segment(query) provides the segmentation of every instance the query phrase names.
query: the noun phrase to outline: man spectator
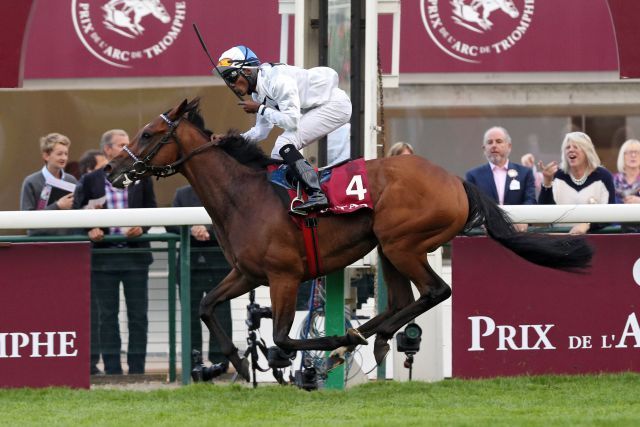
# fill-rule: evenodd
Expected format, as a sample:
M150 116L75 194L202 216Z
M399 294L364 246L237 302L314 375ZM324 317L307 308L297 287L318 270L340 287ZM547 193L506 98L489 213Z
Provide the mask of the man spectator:
M503 127L495 126L485 132L483 140L483 150L488 163L467 171L465 179L475 185L501 205L513 205L536 204L534 178L532 169L523 166L509 161L509 157L512 147L511 137ZM516 228L520 231L526 231L528 224L516 224Z
M63 171L68 163L69 151L71 143L68 137L59 133L51 133L40 138L39 144L44 166L39 170L31 174L24 179L21 190L20 203L20 210L64 210L71 209L74 200L73 195L77 182L75 177ZM29 235L52 236L73 234L74 230L57 228L58 229L31 229L27 231Z
M220 248L214 234L212 224L205 225L193 225L190 230L191 239L191 279L190 283L191 333L192 348L202 353L203 342L202 337L202 326L199 315L199 307L203 296L213 289L227 276L231 269ZM202 203L191 186L187 185L176 190L173 202L173 207L201 207ZM212 333L209 333L209 341L208 358L212 363L217 365L215 372L220 373L226 372L229 362L222 352L220 345ZM232 334L231 301L225 301L216 307L215 314L225 333L231 338ZM179 227L166 227L169 232L179 233Z
M122 281L127 309L129 340L127 356L129 374L142 374L145 370L148 322L148 273L152 258L151 252L128 252L126 248L150 248L149 242L104 242L104 235L120 235L132 238L142 235L148 228L138 227L127 227L93 228L87 232L95 248L122 250L118 253L92 253L92 292L97 298L99 310L100 345L106 374L123 374L120 357L121 341L118 318L119 308L119 289ZM123 190L112 187L107 179L103 169L98 169L83 176L78 186L74 200L74 208L105 208L112 209L135 208L152 208L157 206L151 178L145 178ZM114 129L104 133L101 139L100 146L106 158L111 161L129 142L129 136L124 130ZM92 354L92 372L94 370L95 354Z

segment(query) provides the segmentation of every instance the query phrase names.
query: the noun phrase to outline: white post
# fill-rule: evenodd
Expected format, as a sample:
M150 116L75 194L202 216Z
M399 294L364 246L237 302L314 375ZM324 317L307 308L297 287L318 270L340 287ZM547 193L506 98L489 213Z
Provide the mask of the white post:
M377 139L379 130L377 121L378 81L377 53L378 35L378 1L369 1L366 5L365 52L364 79L364 121L363 125L364 129L364 154L365 160L373 159L377 158Z

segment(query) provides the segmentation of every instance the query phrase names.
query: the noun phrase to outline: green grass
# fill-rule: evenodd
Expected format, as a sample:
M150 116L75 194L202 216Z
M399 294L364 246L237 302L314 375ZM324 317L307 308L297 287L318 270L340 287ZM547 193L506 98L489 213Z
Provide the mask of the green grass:
M617 375L520 377L470 381L450 380L434 383L371 382L345 391L327 390L307 392L291 386L261 385L256 389L237 385L200 384L174 389L148 391L43 389L0 390L0 425L154 425L287 426L291 425L316 426L461 425L468 426L559 425L640 426L640 374L628 373Z

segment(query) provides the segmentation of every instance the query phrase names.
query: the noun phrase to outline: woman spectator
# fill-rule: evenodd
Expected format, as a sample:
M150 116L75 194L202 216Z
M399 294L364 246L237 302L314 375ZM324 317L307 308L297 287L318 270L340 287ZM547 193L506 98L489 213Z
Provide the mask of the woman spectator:
M614 183L617 203L640 203L640 141L635 139L629 139L620 147L617 163L618 173L614 175ZM623 224L621 229L625 232L640 232L640 224Z
M414 154L414 150L411 144L404 142L397 142L392 145L387 154L387 157L395 156L399 155Z
M589 136L581 132L572 132L565 135L561 148L561 162L559 166L555 161L545 165L540 161L538 165L543 174L543 181L538 204L615 204L615 191L612 175L603 167ZM584 234L591 230L602 228L604 224L579 223L573 225L569 234Z

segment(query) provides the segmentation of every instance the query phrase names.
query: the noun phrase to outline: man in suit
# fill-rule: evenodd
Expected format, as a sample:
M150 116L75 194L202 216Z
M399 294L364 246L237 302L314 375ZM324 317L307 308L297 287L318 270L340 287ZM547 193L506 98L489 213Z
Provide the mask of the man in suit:
M203 296L214 288L227 276L231 269L220 248L214 234L212 224L205 225L194 225L190 227L191 260L190 264L191 270L190 292L191 320L191 334L192 348L202 353L202 326L199 315L199 307ZM229 362L222 352L220 345L213 334L209 334L209 340L208 359L216 366L215 372L219 374L227 371ZM172 203L173 207L201 207L202 203L191 186L187 185L177 189ZM216 307L215 314L227 336L232 337L232 322L230 301L225 301ZM168 226L167 231L179 234L180 230L178 226Z
M129 336L127 358L129 374L143 374L145 369L148 323L148 273L152 258L151 252L94 253L92 255L92 294L96 297L99 314L99 327L100 345L106 374L118 375L123 373L120 358L121 342L118 317L119 309L119 286L122 281L127 309ZM74 208L82 208L86 206L111 209L124 208L152 208L157 206L151 178L145 178L123 190L112 187L102 168L82 176L74 197ZM149 228L137 227L111 227L103 229L94 228L87 231L94 248L116 249L135 248L150 248L149 242L102 242L105 235L122 235L132 239L141 235ZM118 129L106 131L102 136L100 146L106 158L111 161L129 142L129 136L125 131ZM95 361L92 348L92 369Z
M536 204L534 177L531 169L509 161L509 157L512 147L511 137L503 127L494 126L485 132L483 142L483 150L488 163L469 170L465 176L466 180L476 185L485 193L501 205L513 205ZM517 230L526 231L527 224L516 224Z

